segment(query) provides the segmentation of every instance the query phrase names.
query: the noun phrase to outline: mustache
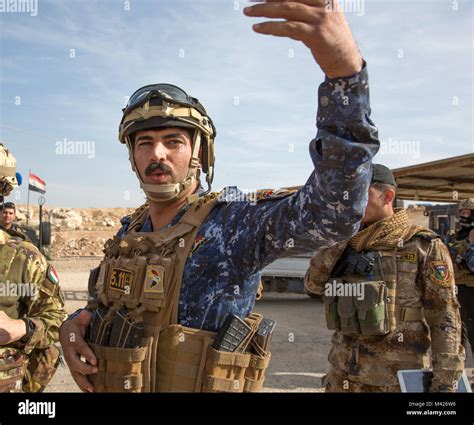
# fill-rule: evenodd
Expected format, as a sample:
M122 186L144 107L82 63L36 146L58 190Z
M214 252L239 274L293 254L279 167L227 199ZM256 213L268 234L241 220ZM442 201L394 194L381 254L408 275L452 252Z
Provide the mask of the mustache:
M173 171L172 168L161 162L157 162L159 163L150 163L147 167L144 172L146 176L150 176L153 172L157 171L161 171L167 174L172 175Z

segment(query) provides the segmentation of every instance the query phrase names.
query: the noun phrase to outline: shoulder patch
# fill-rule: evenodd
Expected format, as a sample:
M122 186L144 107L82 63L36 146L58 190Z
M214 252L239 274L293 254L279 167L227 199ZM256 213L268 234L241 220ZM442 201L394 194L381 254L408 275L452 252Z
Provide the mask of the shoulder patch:
M431 281L435 284L444 287L448 287L452 285L452 277L447 262L443 260L434 261L430 262L431 276Z
M208 242L208 239L203 237L201 234L195 241L194 240L193 246L189 254L189 257L191 257L200 247Z
M59 278L56 271L52 265L49 265L47 271L47 277L54 285L58 285L59 283Z

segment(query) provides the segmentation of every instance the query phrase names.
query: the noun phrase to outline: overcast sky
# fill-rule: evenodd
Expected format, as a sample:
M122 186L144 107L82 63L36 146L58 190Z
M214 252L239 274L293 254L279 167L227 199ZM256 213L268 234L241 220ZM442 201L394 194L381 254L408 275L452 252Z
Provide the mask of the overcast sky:
M164 82L179 85L204 104L217 127L215 191L232 184L246 190L303 184L313 169L307 146L316 133L315 121L318 86L324 77L305 46L292 40L259 35L252 31L251 24L260 20L245 17L241 11L249 2L229 0L55 0L38 0L37 13L0 13L0 140L12 150L25 181L29 168L47 182L47 204L68 207L114 207L137 206L143 202L143 195L129 163L126 148L117 141L118 125L126 97L145 84ZM359 0L352 2L352 9L347 16L359 47L368 64L371 88L372 117L379 128L382 149L375 161L393 167L399 167L473 152L473 1L433 0L412 1ZM60 154L67 142L81 142L91 150ZM8 198L26 204L25 186Z

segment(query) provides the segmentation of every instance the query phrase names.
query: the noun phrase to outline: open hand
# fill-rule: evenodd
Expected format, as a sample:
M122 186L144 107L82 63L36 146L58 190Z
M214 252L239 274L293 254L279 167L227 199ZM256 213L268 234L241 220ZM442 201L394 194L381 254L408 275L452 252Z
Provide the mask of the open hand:
M331 78L351 76L361 70L363 62L344 15L343 11L338 8L338 0L261 0L261 4L244 8L244 13L251 17L261 17L286 20L284 21L269 21L254 25L253 29L258 33L282 37L286 37L303 42L311 51L316 61L327 76Z

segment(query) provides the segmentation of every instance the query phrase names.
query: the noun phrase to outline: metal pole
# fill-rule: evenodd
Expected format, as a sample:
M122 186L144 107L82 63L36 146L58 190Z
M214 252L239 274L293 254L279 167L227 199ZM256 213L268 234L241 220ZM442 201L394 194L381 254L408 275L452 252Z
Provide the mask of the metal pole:
M42 208L45 203L46 200L44 196L40 196L38 199L39 211L39 239L38 248L42 253L42 238L43 234L42 227Z
M43 205L41 204L39 204L39 244L38 248L41 252L42 250L42 209Z
M29 185L29 177L31 170L29 170L28 177L28 184L27 201L27 210L26 225L28 225L29 219L29 198L30 194Z

